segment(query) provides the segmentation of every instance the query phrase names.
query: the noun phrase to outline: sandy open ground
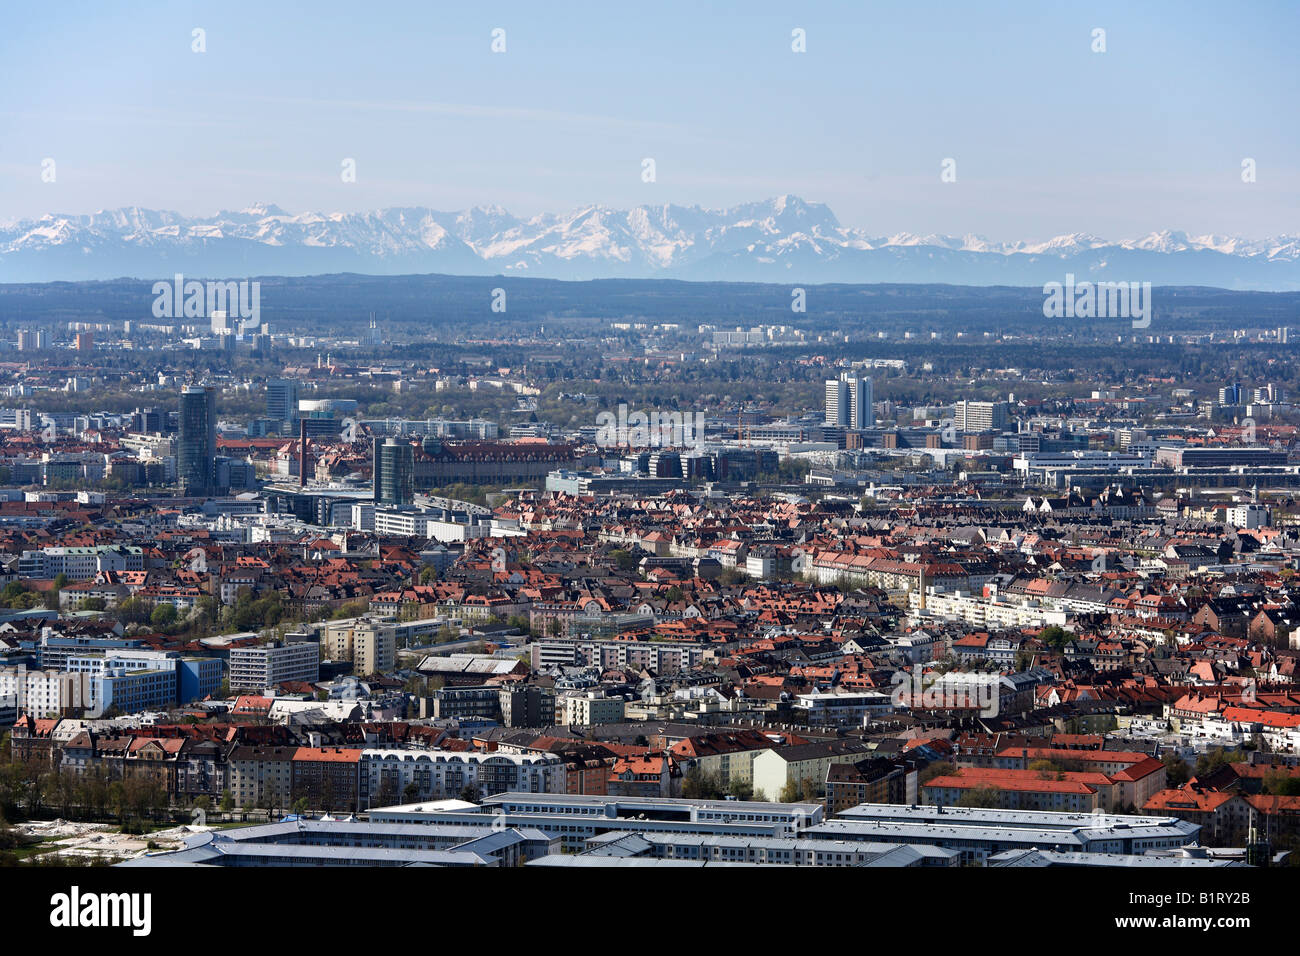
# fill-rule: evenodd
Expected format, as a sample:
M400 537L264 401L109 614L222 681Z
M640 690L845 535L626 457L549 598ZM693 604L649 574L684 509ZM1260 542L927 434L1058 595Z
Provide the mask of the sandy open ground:
M142 835L121 834L116 825L99 823L81 823L56 820L29 822L15 825L15 830L25 836L54 843L57 849L48 851L40 856L134 858L150 851L148 844L152 841L154 850L182 849L185 836L213 829L205 826L180 825Z

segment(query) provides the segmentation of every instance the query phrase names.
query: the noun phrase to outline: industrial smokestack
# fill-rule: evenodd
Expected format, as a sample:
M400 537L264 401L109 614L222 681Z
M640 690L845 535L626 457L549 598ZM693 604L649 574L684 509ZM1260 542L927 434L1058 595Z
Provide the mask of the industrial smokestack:
M300 488L305 487L307 471L308 453L308 441L307 420L304 418L300 420Z

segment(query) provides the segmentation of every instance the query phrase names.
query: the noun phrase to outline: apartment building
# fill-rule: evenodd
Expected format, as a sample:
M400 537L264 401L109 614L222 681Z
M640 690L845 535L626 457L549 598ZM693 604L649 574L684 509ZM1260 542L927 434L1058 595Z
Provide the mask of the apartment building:
M835 814L864 803L917 803L917 787L919 776L916 767L905 762L881 757L869 757L853 763L840 762L829 765L825 782L825 805L828 813Z
M994 627L1009 628L1063 626L1067 619L1067 612L1043 606L1037 601L1026 600L1020 603L1012 603L981 597L962 590L943 592L935 588L927 588L923 595L914 589L908 596L909 609L914 615L936 617L951 620L961 620L981 628Z
M240 807L281 809L292 805L292 762L298 747L237 746L231 751L227 759L229 786L235 804Z
M362 750L355 748L329 747L297 747L290 763L290 794L293 802L303 799L311 810L354 812L360 809L360 771Z
M564 723L568 726L589 726L598 724L613 723L623 720L624 716L625 701L621 698L600 696L593 693L570 696L564 699Z
M576 640L550 639L532 642L529 646L532 668L539 669L555 666L587 665L610 669L648 668L662 674L672 674L687 671L714 655L716 649L705 644L667 641L624 641L581 638Z
M473 718L496 720L500 710L500 688L495 685L479 685L441 688L433 692L433 717L438 720Z
M223 673L222 661L214 658L182 657L177 653L135 649L120 649L67 657L63 670L87 676L87 705L92 714L101 714L112 709L124 714L169 707L218 693Z
M441 751L366 749L360 753L361 809L419 801L458 798L463 792L470 791L485 796L508 792L531 793L565 793L566 769L560 757L553 754L518 754Z
M337 661L352 661L354 674L364 676L389 672L396 668L396 626L369 618L356 618L322 623L319 627L320 646L327 659Z
M670 753L685 771L697 766L705 774L716 777L724 790L734 785L752 786L754 758L759 754L776 746L777 742L763 734L752 730L729 731L688 737L671 746Z
M308 640L269 643L250 647L232 648L229 655L230 686L233 693L260 692L286 681L299 681L313 683L319 680L320 644Z
M1108 808L1110 781L1103 773L1046 772L966 768L955 774L935 777L922 786L923 803L936 806L959 806L972 799L988 799L992 805L1001 809L1085 813Z
M1202 842L1208 846L1239 846L1245 842L1250 824L1252 805L1247 802L1251 797L1232 791L1199 790L1187 787L1182 789L1166 789L1153 794L1142 806L1142 812L1190 821L1201 826Z
M958 401L954 408L954 425L957 431L966 432L975 432L1005 428L1008 420L1007 405L1003 402Z
M556 698L552 689L533 685L511 684L500 687L498 691L498 699L501 723L507 727L544 727L554 724L556 711Z
M77 657L111 654L123 650L143 648L143 643L140 639L122 638L63 637L50 632L43 634L38 649L39 663L43 668L55 670L65 670L70 659Z
M86 674L88 686L87 712L93 717L113 711L122 714L137 714L144 710L160 710L175 706L178 680L174 662L159 661L151 662L111 658L78 658L72 662L72 670Z
M119 572L145 570L144 550L138 546L113 545L86 547L52 547L39 550L23 551L19 563L19 576L26 578L52 578L62 574L71 580L78 581L94 578L98 572L109 571Z
M842 426L853 429L865 429L874 426L873 403L874 398L872 378L863 376L842 375L839 379L825 380L825 424L829 426Z
M17 711L40 718L61 715L87 707L89 691L88 682L83 675L52 669L29 669L24 665L0 668L0 699L12 698Z
M797 744L767 750L755 756L753 762L753 785L756 795L760 792L768 799L779 799L787 786L799 786L807 794L819 793L823 790L829 767L837 763L852 763L862 759L872 748L869 744L854 738L831 740Z

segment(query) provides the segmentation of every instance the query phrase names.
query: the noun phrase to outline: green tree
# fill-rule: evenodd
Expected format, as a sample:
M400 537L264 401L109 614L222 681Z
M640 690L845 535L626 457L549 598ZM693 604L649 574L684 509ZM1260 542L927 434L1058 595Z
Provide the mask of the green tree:
M958 769L954 763L945 761L934 761L926 766L921 772L919 781L922 786L937 777L959 775Z
M961 807L984 808L989 809L1001 806L1000 791L997 787L990 785L981 785L965 792L959 800L957 805Z
M617 567L622 571L626 573L630 573L636 569L639 563L638 557L630 551L623 549L615 549L608 554L614 561Z
M154 627L165 630L175 624L177 617L176 607L169 603L160 603L154 607L149 617L150 624Z
M816 782L811 778L789 779L780 792L777 802L786 803L794 803L816 799L819 788Z
M61 573L55 577L51 588L43 595L43 603L46 608L52 610L57 610L60 605L60 591L66 586L68 579L67 574Z
M1264 792L1270 795L1281 796L1300 796L1300 777L1279 769L1270 771L1264 775L1263 786Z
M723 795L719 778L715 774L704 772L697 763L691 767L682 778L682 796L687 798L700 799L718 799Z
M1073 639L1073 634L1058 626L1052 625L1041 630L1037 635L1039 640L1056 650L1060 650Z
M0 601L7 607L12 608L18 606L16 603L27 591L26 587L22 582L14 580L6 584L2 592L0 592Z
M141 624L149 620L153 609L149 603L137 597L130 597L120 601L116 608L116 616L125 624Z
M1198 757L1195 770L1195 776L1200 777L1212 774L1229 764L1241 762L1245 759L1245 754L1239 750L1225 751L1223 747L1218 747L1213 750Z
M1167 785L1172 788L1179 788L1190 779L1190 773L1186 762L1177 755L1174 751L1170 750L1163 755L1161 760L1165 767Z
M197 614L202 620L202 626L213 626L220 620L221 605L219 600L211 595L203 595L197 599L195 606Z

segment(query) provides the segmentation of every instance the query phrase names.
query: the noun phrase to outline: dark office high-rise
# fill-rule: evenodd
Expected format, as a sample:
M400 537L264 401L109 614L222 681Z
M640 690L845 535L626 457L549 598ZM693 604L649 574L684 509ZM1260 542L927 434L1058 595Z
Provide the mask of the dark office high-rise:
M290 422L298 417L298 381L291 379L270 379L267 384L266 407L266 416L274 421Z
M376 504L407 505L413 501L414 448L410 443L396 438L388 438L381 443L379 439L375 439L373 461L374 500Z
M214 492L216 445L216 388L200 386L186 386L181 392L179 417L179 435L177 445L177 465L178 479L184 495L204 495Z

